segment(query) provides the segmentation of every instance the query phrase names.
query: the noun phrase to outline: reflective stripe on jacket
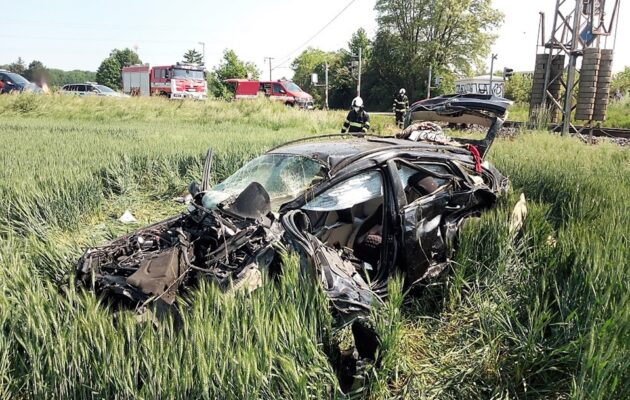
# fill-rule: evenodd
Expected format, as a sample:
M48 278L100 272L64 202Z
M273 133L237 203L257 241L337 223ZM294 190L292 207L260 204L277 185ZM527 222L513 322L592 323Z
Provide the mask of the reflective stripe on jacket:
M409 101L407 96L405 95L400 95L400 94L395 97L393 105L393 109L397 112L406 112L409 106Z
M351 132L349 133L364 132L365 134L370 127L370 121L369 114L362 109L358 112L353 111L355 110L351 110L348 114L341 130L341 133Z

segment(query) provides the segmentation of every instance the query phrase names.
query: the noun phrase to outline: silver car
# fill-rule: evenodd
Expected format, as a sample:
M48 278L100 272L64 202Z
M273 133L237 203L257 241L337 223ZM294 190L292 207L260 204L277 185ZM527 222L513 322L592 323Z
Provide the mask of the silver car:
M101 96L116 97L129 97L121 93L117 92L110 88L106 86L95 83L89 82L84 83L76 84L69 84L65 85L61 88L61 92L65 94L73 94L82 96L91 95Z

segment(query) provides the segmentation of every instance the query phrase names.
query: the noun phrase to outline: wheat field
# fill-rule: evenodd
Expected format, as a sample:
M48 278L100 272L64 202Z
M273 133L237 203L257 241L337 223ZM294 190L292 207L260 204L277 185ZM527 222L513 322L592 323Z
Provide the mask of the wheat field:
M308 135L338 132L345 112L302 111L267 102L173 102L161 99L120 99L9 95L0 98L0 399L150 399L403 398L470 399L547 398L605 399L630 398L630 152L614 145L587 146L578 141L539 132L522 132L514 137L497 140L488 158L511 180L512 189L495 210L467 223L461 234L459 249L449 271L423 289L404 294L400 279L392 280L390 301L374 312L373 319L382 341L377 363L366 367L364 383L348 394L343 394L325 349L338 341L324 296L315 283L300 275L295 257L286 256L284 278L276 283L269 282L252 294L225 297L210 283L193 292L183 305L182 321L138 322L130 312L114 315L96 297L73 286L74 263L85 248L184 210L170 199L183 193L191 180L200 180L203 159L209 146L216 151L212 179L219 182L251 158L284 141ZM521 232L512 236L508 230L509 215L521 192L527 196L529 213ZM373 128L378 133L392 132L392 120L377 115ZM117 219L127 209L138 218L138 225L122 225Z

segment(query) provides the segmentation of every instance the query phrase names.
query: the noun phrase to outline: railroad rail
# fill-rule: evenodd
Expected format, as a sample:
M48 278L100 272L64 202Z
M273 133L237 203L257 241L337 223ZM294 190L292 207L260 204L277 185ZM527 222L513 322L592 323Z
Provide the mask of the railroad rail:
M615 138L630 139L630 129L601 127L593 127L592 132L593 136L598 137L608 137ZM591 132L591 128L585 128L582 126L576 126L570 128L570 133L580 133L584 135L589 135ZM527 126L525 122L517 121L506 121L503 127L511 127L518 128ZM562 124L548 124L548 131L561 132L562 128Z
M630 139L630 129L603 127L594 127L592 134L596 137L606 137L613 138ZM526 127L526 122L520 121L511 121L507 120L503 126L507 128L519 128ZM580 133L584 135L589 135L591 129L576 125L570 128L570 133ZM561 132L562 128L562 124L548 124L548 131ZM394 116L394 113L388 112L370 112L370 115L377 115Z

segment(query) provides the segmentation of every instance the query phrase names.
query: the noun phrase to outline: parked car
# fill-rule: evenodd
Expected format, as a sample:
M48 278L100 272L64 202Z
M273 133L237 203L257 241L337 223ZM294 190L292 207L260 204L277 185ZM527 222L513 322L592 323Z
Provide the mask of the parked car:
M110 88L106 86L91 82L85 82L87 83L72 84L68 84L63 86L60 90L61 93L66 94L73 94L81 96L90 95L102 96L115 97L130 97L122 93L117 92Z
M17 92L25 92L42 93L42 89L33 83L32 83L20 75L16 73L1 69L0 70L0 94L6 93Z
M289 106L297 107L305 109L314 109L314 103L311 95L305 92L295 83L287 80L269 81L264 81L241 79L228 79L224 81L234 86L235 94L235 99L251 99L256 98L261 94L272 100L279 101Z
M182 293L202 279L209 279L228 291L243 287L253 290L261 284L261 273L277 274L282 270L279 248L292 249L300 255L305 273L311 272L319 280L328 296L338 326L347 324L369 313L370 307L386 295L388 279L397 271L402 272L409 286L422 283L444 270L455 248L458 230L466 219L494 206L497 199L507 188L508 180L484 158L503 122L508 104L491 98L485 99L456 96L436 99L412 107L409 126L396 137L333 135L309 137L282 145L254 159L216 186L209 187L212 153L207 158L201 185L193 183L188 187L193 199L186 212L86 251L78 262L76 279L119 307L138 309L149 304L169 309ZM433 124L418 123L420 119L477 123L490 128L483 140L449 139Z

